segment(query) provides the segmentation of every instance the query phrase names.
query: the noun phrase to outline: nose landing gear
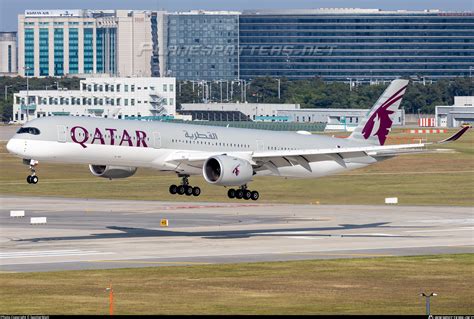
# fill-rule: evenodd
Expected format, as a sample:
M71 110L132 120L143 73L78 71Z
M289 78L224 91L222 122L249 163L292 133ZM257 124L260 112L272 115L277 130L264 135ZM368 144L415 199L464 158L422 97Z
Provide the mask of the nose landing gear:
M38 165L38 161L32 159L30 160L24 159L23 162L24 164L29 165L29 170L30 168L31 175L28 175L26 179L29 185L30 184L37 184L39 180L38 176L36 176L36 166Z
M193 187L190 185L188 179L189 175L179 175L177 176L182 177L182 181L181 185L170 185L169 190L170 194L174 194L191 196L192 195L197 197L201 194L201 190L198 186Z
M228 190L228 197L232 199L234 198L239 199L243 199L247 200L251 199L255 201L259 199L259 195L258 191L251 191L247 189L247 185L243 185L238 189L237 190L232 188Z

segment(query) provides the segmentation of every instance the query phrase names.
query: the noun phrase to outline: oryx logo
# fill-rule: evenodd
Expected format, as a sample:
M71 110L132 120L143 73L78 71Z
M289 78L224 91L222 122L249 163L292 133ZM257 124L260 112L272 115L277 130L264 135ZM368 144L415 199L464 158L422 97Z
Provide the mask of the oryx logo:
M240 173L240 164L239 164L233 169L232 173L236 176L238 176Z
M371 115L363 129L362 134L365 139L367 139L372 136L377 136L379 140L380 145L384 145L385 141L393 122L390 117L395 111L390 109L392 105L403 97L404 91L407 86L405 86L399 90L388 99Z

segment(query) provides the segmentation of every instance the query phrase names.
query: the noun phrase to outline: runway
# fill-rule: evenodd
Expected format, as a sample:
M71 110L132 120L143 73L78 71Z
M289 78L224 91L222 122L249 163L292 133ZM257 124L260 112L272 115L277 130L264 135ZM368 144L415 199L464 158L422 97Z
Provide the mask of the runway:
M73 199L42 197L20 197L2 196L0 214L0 272L20 272L186 265L266 261L274 261L414 255L458 253L474 253L474 212L472 207L388 206L340 205L297 205L265 204L243 201L233 203L179 202ZM30 225L30 217L47 217L47 225ZM9 218L10 210L25 210L26 218ZM161 218L169 219L169 227L160 227Z

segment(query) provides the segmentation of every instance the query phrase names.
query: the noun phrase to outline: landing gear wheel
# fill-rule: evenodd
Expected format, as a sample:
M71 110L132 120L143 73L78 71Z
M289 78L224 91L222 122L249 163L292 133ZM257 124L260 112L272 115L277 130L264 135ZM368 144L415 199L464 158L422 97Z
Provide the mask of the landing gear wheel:
M185 194L185 186L183 185L181 185L177 187L177 194L181 195Z
M231 188L231 189L228 190L228 197L231 199L235 198L236 194L236 190Z
M244 190L240 189L239 189L237 190L236 190L235 194L235 198L240 199L242 199L244 195Z
M170 194L174 194L173 195L177 193L177 186L173 184L173 185L170 186L169 189Z
M198 187L193 187L192 190L192 194L197 197L198 196L200 195L201 191L202 190Z
M255 201L258 200L259 196L259 193L256 191L252 191L251 194L251 199Z
M251 197L251 191L247 190L244 190L243 193L243 197L245 200L249 200Z
M31 177L33 176L29 175L28 175L26 179L28 184L29 184L33 183L31 181Z
M32 184L37 184L39 180L39 178L35 175L33 176L31 176L30 180Z
M185 193L187 196L191 196L193 193L193 188L191 186L185 185L184 187Z

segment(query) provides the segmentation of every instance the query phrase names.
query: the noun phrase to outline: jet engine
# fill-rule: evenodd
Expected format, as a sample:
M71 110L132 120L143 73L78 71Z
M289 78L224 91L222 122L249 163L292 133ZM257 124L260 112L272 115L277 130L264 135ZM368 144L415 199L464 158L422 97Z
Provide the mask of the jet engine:
M212 156L206 160L203 166L203 176L208 183L224 186L241 186L251 181L253 174L253 169L250 163L246 160L225 155L220 155L216 156Z
M135 174L138 168L135 167L117 166L99 165L89 165L89 169L94 176L112 179L125 178L129 177Z

